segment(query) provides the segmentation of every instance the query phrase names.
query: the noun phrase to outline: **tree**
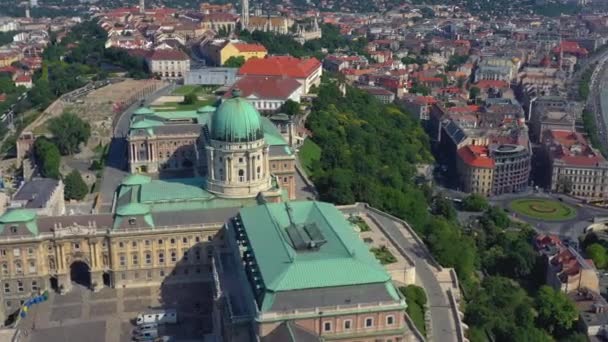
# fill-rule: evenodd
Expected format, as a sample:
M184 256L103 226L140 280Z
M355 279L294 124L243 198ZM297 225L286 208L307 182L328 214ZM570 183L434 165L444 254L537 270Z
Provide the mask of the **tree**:
M64 188L66 200L81 200L87 195L88 191L88 187L82 178L81 174L75 169L64 179L65 188Z
M37 164L39 173L44 177L58 179L60 178L60 170L59 172L61 158L59 150L55 144L44 137L39 137L34 144L34 154Z
M541 326L551 333L558 331L565 332L573 327L578 318L578 312L572 301L563 293L548 286L542 286L539 290L535 300L536 304L536 309L538 313L537 322L538 326Z
M289 99L288 100L284 102L280 109L280 110L286 114L290 115L295 115L300 114L300 103Z
M586 255L593 261L596 267L600 268L604 268L607 266L608 258L607 251L605 247L598 243L591 243L585 250Z
M455 219L457 215L454 207L451 200L446 199L441 193L434 198L433 203L433 211L435 215L440 215L450 221Z
M489 206L488 202L486 198L478 194L471 194L464 199L462 203L463 207L464 210L469 211L473 211L477 212L486 210Z
M184 96L184 100L183 100L182 104L186 104L186 105L190 104L194 104L198 101L198 97L196 93L194 92L190 92Z
M572 181L569 177L565 176L560 176L557 181L557 187L558 191L567 194L571 193L572 189L573 186Z
M64 155L69 155L79 152L79 144L88 142L91 132L90 125L73 113L65 112L60 116L49 121L49 131L54 135L54 140L59 148L60 152Z
M245 63L246 61L244 56L232 56L225 61L223 66L225 67L238 68L242 67Z
M469 99L474 100L480 95L480 89L477 87L471 87L469 90Z

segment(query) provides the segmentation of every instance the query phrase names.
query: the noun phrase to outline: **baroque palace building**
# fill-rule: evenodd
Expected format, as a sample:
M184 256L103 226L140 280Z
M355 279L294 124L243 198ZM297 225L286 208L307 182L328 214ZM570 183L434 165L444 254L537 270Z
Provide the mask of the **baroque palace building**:
M214 292L202 295L214 308L210 322L217 340L281 342L338 339L345 341L405 341L411 333L404 317L405 301L382 265L376 260L343 213L331 204L311 201L289 201L290 193L278 179L286 168L272 167L273 163L293 163L293 154L250 103L235 94L215 108L191 112L156 112L141 108L132 118L129 155L133 171L152 171L151 175L135 172L124 178L116 190L110 212L79 216L40 216L30 209L13 209L0 216L0 317L3 321L18 312L24 301L49 288L63 294L69 292L76 283L91 289L160 286L177 283L211 283ZM154 173L165 169L187 170L191 175L183 178L158 178Z

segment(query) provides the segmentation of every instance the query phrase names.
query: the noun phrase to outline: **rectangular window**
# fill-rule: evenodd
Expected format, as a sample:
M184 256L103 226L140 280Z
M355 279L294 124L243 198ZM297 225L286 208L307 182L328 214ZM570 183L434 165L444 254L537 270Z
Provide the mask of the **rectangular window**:
M146 264L149 264L147 265L151 264L151 253L150 255L149 253L145 255L145 260Z
M31 285L32 291L36 292L37 291L39 290L37 283L37 281L32 281Z
M393 325L394 323L394 316L391 315L386 317L386 324L389 325Z
M344 326L344 330L350 330L352 325L352 321L350 320L345 320L343 324Z
M365 327L368 328L373 326L373 318L366 318L365 321Z
M132 264L134 265L138 265L138 256L137 254L133 254L132 257Z
M5 257L7 253L6 254L6 249L0 249L0 255L1 257Z
M16 257L20 257L20 249L18 248L14 248L13 251L13 256Z
M126 259L125 255L120 255L119 258L120 266L125 266L126 264Z
M323 328L324 332L328 332L332 331L332 326L331 322L324 322L324 324Z
M4 286L4 293L8 293L6 294L10 293L10 285L9 283L5 283Z
M22 281L17 281L17 285L19 293L20 292L24 292L24 288L23 283Z
M28 270L30 274L36 273L36 266L34 261L30 261L28 265Z
M28 249L28 255L33 255L34 253L34 248L30 247Z

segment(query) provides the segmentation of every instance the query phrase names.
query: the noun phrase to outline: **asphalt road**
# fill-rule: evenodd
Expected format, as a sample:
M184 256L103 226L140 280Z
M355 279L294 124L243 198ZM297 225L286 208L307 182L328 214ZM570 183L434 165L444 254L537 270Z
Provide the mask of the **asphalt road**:
M428 298L431 316L432 336L433 341L441 342L456 341L456 333L454 320L447 295L442 289L427 258L428 253L425 246L420 246L415 240L406 238L401 223L392 220L369 210L360 204L357 208L349 209L342 209L341 211L347 214L355 214L363 212L372 217L383 226L384 230L405 250L408 256L414 260L416 269L417 282L424 288Z

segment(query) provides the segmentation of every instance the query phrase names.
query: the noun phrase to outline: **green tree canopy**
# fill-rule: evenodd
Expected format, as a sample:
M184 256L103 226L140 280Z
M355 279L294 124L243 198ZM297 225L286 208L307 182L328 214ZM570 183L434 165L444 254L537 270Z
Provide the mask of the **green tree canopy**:
M75 169L65 177L64 181L65 189L64 187L65 197L66 200L81 200L87 195L88 191L88 187L82 178L81 174Z
M198 101L198 97L196 93L194 92L190 92L184 96L183 104L193 104L197 102Z
M599 243L594 243L586 247L585 252L587 256L591 259L598 268L606 268L608 260L607 249Z
M477 212L486 210L489 206L489 204L486 198L478 194L472 194L468 196L463 200L462 205L463 209L467 211L475 211Z
M50 119L49 124L49 129L52 134L57 145L61 153L65 155L70 155L79 152L79 144L88 142L91 132L90 125L73 113L65 112L57 118Z
M223 66L226 67L238 68L242 67L245 63L246 61L244 57L245 56L232 56L225 61Z
M38 168L38 170L43 177L59 179L61 175L59 170L61 158L58 147L51 141L44 137L36 138L34 145L34 154Z
M295 115L300 114L301 110L300 107L300 103L289 99L281 106L280 112L281 111L286 114L291 115Z
M572 328L578 319L578 312L572 301L563 293L548 286L542 286L539 290L536 299L536 308L538 313L537 322L538 325L543 327L551 333L558 331L566 332Z

